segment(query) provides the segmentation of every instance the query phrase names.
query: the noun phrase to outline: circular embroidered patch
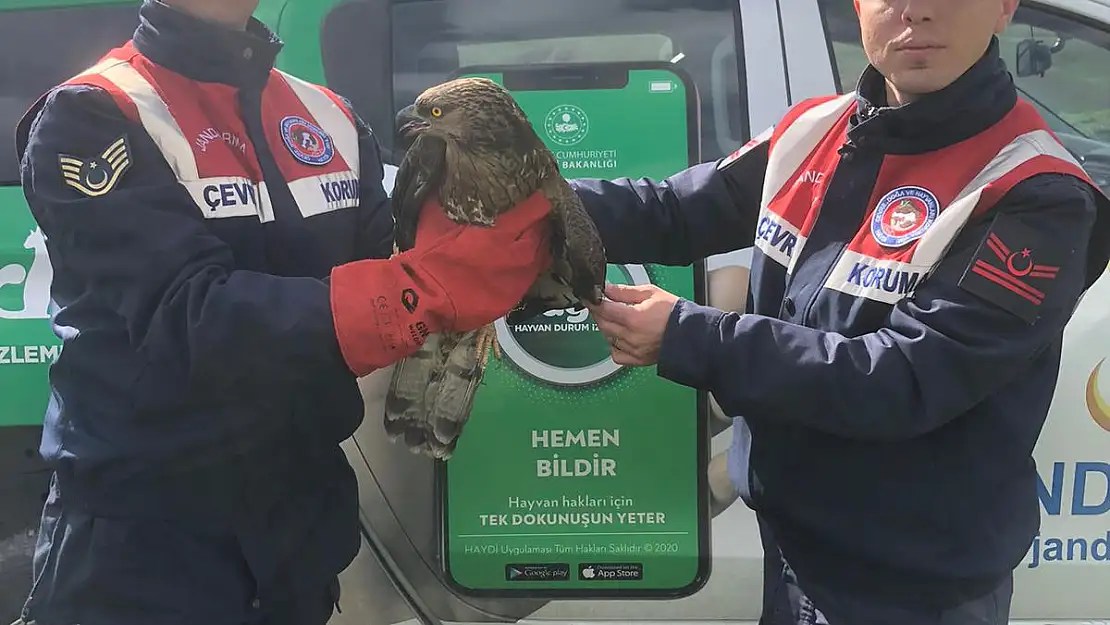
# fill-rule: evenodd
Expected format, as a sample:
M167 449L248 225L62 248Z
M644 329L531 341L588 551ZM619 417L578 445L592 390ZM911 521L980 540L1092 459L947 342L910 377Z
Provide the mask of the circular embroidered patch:
M902 186L894 189L883 196L877 204L871 220L871 232L876 241L882 246L890 248L900 247L921 237L935 221L940 211L939 202L929 190L916 186Z
M329 163L334 155L334 149L331 138L319 127L298 116L287 116L281 120L281 132L283 141L293 156L303 163L319 166Z

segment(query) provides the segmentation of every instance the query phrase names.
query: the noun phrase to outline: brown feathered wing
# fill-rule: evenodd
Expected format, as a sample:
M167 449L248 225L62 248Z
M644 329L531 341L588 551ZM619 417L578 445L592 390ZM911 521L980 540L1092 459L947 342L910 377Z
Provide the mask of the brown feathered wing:
M554 157L527 126L528 135L506 138L501 150L477 155L428 137L420 137L407 152L398 170L393 196L398 248L407 249L413 244L420 210L430 193L438 193L446 213L455 223L488 224L538 189L542 191L551 203L551 239L553 265L536 280L510 319L530 317L555 308L566 308L600 300L605 278L606 258L597 229L569 184L560 175ZM483 378L491 348L496 352L496 328L492 325L466 333L443 332L431 335L419 351L397 364L388 393L384 418L386 431L395 440L402 438L411 451L442 459L450 458L470 414L478 387ZM519 111L492 111L486 108L483 115L524 115Z

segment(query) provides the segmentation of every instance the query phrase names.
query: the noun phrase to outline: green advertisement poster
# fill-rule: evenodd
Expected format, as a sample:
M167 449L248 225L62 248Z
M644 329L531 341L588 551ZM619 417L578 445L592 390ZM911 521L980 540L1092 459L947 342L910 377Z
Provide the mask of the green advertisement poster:
M452 458L440 466L443 564L446 578L460 593L487 596L534 596L558 598L636 597L679 597L697 592L709 574L708 508L703 468L708 454L707 409L703 393L658 378L654 367L624 368L611 361L607 344L585 309L554 310L513 325L497 321L503 360L491 362L465 432ZM698 158L697 100L691 80L666 64L605 65L555 68L473 68L466 74L490 77L512 91L539 134L559 160L565 177L665 177L689 166ZM703 301L703 266L609 265L608 278L612 283L655 284L680 296Z
M1 187L0 192L0 274L0 398L0 427L18 425L40 425L49 395L48 367L58 356L61 345L51 328L49 318L51 312L50 293L52 270L46 251L45 240L27 208L20 187Z

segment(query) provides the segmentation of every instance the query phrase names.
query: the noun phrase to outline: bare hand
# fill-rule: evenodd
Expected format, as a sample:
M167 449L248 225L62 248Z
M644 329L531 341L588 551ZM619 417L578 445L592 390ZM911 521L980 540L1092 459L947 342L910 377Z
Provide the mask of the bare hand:
M610 344L612 358L618 365L647 366L657 362L664 332L678 297L654 285L629 286L610 284L606 288L606 298L598 305L589 307L599 329Z

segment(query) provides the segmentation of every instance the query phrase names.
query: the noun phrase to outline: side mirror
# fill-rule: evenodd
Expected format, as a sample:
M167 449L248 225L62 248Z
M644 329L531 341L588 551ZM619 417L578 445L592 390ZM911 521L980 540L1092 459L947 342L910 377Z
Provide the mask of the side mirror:
M1016 51L1016 73L1017 77L1042 76L1052 65L1053 49L1042 41L1034 39L1024 39L1017 44Z

